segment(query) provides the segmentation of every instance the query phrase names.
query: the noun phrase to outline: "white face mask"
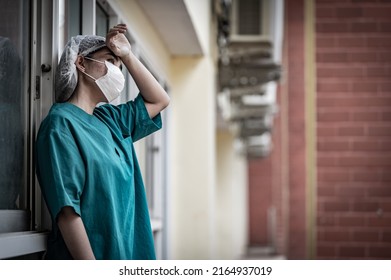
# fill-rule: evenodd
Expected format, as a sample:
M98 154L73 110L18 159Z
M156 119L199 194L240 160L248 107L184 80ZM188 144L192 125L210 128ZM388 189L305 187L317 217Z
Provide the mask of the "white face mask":
M98 86L106 98L108 102L112 102L112 101L120 96L120 94L124 87L125 81L124 75L118 67L109 62L105 61L104 62L87 57L84 58L100 63L105 64L107 68L107 73L103 76L97 79L88 74L84 72L83 73L95 80L95 82Z

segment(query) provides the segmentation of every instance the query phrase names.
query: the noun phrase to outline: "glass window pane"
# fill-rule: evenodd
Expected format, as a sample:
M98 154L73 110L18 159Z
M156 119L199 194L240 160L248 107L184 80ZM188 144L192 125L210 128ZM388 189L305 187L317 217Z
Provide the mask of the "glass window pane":
M261 0L238 0L239 10L238 8L239 16L239 25L238 29L240 35L259 35L261 32Z
M74 36L81 34L81 0L59 0L59 33L58 52L59 60L63 50L65 45L73 35Z
M28 110L27 101L28 94L29 52L29 1L12 1L0 0L0 109L0 155L1 159L0 170L0 209L25 209L25 198L27 145L27 139L26 138Z
M105 37L108 31L109 27L109 17L108 15L98 3L97 2L96 9L96 35L99 35Z

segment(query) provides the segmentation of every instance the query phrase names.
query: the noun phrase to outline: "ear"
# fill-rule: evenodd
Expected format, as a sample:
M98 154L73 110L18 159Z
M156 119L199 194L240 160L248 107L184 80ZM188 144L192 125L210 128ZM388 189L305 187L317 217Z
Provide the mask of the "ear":
M76 60L75 63L77 69L78 69L80 70L78 71L85 72L85 68L84 64L85 60L83 56L79 55L78 55Z

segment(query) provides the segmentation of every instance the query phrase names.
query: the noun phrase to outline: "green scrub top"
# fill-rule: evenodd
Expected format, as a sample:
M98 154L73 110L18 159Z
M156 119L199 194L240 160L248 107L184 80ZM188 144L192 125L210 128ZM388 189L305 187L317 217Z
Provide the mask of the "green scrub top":
M62 237L56 221L57 216L63 207L71 206L82 219L96 259L155 259L155 253L152 233L144 186L133 143L138 140L160 129L162 125L160 114L151 119L147 111L142 97L139 93L135 100L118 106L107 104L97 107L92 116L71 103L57 103L53 105L48 115L41 124L36 142L37 162L37 175L43 195L52 218L52 230L48 239L46 259L72 259Z

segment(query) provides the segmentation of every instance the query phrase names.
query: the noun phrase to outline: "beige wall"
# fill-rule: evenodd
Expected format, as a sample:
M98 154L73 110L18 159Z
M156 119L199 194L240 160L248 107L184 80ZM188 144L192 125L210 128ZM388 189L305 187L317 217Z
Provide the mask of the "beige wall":
M214 207L213 202L215 183L215 127L214 66L208 57L196 58L188 58L173 58L172 63L172 96L171 111L172 115L171 132L171 139L172 163L170 167L172 182L171 190L172 195L170 205L172 214L170 218L172 227L170 236L172 248L171 259L206 259L213 258L214 252L214 240L215 230L213 222L214 218Z
M217 140L217 183L215 199L217 232L218 240L217 246L218 250L217 254L219 259L237 259L241 258L245 255L248 242L248 197L247 188L247 162L246 158L240 155L233 149L235 139L229 131L221 130L217 132L216 142Z

